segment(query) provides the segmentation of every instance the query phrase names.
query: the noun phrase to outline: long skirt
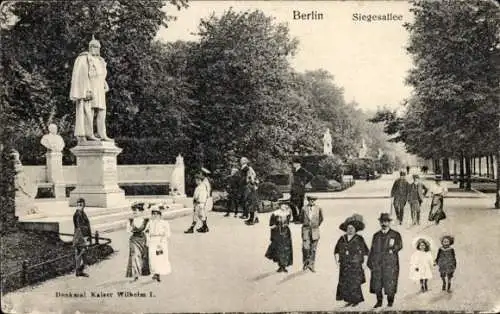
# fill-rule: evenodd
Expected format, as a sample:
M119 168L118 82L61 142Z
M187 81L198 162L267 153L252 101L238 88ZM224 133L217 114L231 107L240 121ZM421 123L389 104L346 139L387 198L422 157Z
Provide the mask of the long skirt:
M126 277L134 277L145 276L150 275L149 260L149 252L146 241L146 238L144 234L134 234L130 237L129 246L129 256L127 268L126 273Z
M161 275L166 275L171 273L171 265L169 260L168 243L167 241L161 241L161 237L151 237L149 244L150 245L149 250L149 257L150 263L151 273ZM161 249L158 251L157 249L158 245Z
M428 220L438 222L446 218L446 215L443 209L443 196L435 195L432 199L430 212L429 213Z
M361 263L356 263L344 262L340 264L339 282L338 280L336 296L336 300L341 300L345 301L349 303L359 303L365 301L362 293L361 286L366 280L363 268Z
M272 235L272 240L265 254L265 257L277 263L281 267L285 267L293 265L293 252L291 234L290 229L287 227L283 229L281 233L276 233Z

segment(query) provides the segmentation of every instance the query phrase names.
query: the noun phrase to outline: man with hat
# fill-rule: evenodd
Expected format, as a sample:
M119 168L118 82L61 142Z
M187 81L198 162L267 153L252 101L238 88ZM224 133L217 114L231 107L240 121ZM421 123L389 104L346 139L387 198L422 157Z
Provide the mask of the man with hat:
M213 207L213 201L211 183L208 177L211 173L207 168L202 167L200 173L203 178L203 183L206 187L208 195L208 197L205 208L206 212L212 211Z
M86 251L87 247L87 243L86 239L88 239L88 245L91 241L91 231L89 219L84 211L85 205L85 200L81 198L76 201L76 210L73 216L74 229L73 244L75 251L75 265L76 263L75 271L77 277L88 277L88 274L84 273L85 264L84 255Z
M298 157L294 157L293 162L293 175L292 179L290 204L291 206L294 223L301 223L300 217L302 216L302 211L304 204L305 188L306 184L312 180L313 176L310 172L301 167L301 162Z
M404 208L406 204L408 198L409 188L409 184L406 178L406 174L403 170L400 173L400 178L396 179L392 187L391 192L391 198L393 198L393 204L396 214L398 220L400 225L402 224L404 216Z
M241 167L240 172L241 204L243 211L241 218L248 219L246 222L247 224L252 225L259 221L255 214L256 210L256 207L258 207L257 200L257 186L258 182L256 176L256 174L252 167L249 165L249 161L246 157L242 157L240 160Z
M427 187L420 181L419 175L415 174L413 176L413 181L410 185L408 196L408 201L410 205L412 222L413 225L420 224L420 219L421 205L425 196L428 191Z
M188 234L193 233L198 220L202 223L202 227L198 228L196 231L201 233L205 233L209 231L209 229L207 225L206 206L209 196L209 192L206 185L203 181L205 177L199 173L195 175L195 181L197 185L194 192L193 197L193 220L192 224L184 233Z
M307 196L308 204L305 209L301 214L303 249L302 247L303 259L303 270L309 269L310 271L315 272L314 266L317 246L320 236L319 227L323 221L323 217L322 210L319 206L315 204L317 197L311 196Z
M383 294L383 290L387 296L388 306L392 307L397 289L399 273L399 259L398 254L403 246L401 235L396 231L390 228L391 219L388 213L382 213L379 218L379 220L382 229L374 234L371 247L368 258L367 265L371 271L370 288L370 293L376 294L377 298L377 302L373 308L377 308L382 306Z

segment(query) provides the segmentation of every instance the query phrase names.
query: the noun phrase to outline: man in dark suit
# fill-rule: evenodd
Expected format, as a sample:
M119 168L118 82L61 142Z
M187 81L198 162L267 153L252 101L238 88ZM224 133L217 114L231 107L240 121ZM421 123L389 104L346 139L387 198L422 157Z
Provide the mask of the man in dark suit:
M88 239L88 244L92 243L91 242L91 231L89 219L84 211L85 203L84 199L81 198L77 200L76 206L76 210L73 217L74 229L74 233L73 244L75 251L75 263L76 265L75 270L76 276L81 277L88 277L88 274L84 273L83 270L85 266L84 255L87 248L87 243L86 239Z
M421 205L424 199L424 198L428 191L427 187L421 182L419 176L415 174L413 177L413 181L410 185L408 196L408 201L410 205L412 222L413 225L420 224L420 219Z
M406 179L406 173L402 171L400 174L400 178L396 179L392 187L391 192L391 198L393 198L393 204L396 214L398 220L400 225L402 224L404 216L404 208L407 202L408 198L409 189L410 185Z
M239 176L238 169L234 168L231 170L231 174L228 178L228 182L226 188L226 190L228 195L227 200L227 209L225 217L229 217L231 211L234 211L234 217L237 217L238 209L239 205L240 193L239 184L240 180Z
M370 293L376 294L377 298L377 302L373 308L377 308L382 306L383 294L383 290L387 296L388 306L392 307L397 289L399 273L399 260L398 253L403 247L402 239L400 233L390 228L391 219L388 213L382 213L379 218L381 230L374 234L371 247L368 258L367 265L371 272L370 289Z
M294 223L301 223L300 219L302 211L304 204L305 190L305 186L313 179L313 175L301 166L301 163L299 159L294 159L293 163L291 193L290 206L292 210L292 214Z

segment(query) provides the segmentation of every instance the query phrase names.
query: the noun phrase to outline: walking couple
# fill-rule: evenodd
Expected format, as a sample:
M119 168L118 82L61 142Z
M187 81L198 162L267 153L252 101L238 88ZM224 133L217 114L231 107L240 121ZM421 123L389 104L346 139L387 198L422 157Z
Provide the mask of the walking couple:
M128 220L127 227L127 232L131 234L129 241L129 256L126 274L126 278L133 278L133 281L137 281L140 276L149 276L152 272L153 276L152 279L160 282L160 275L166 275L171 273L171 267L168 254L168 239L171 235L170 227L167 221L161 219L161 210L155 206L150 206L151 214L151 219L145 218L143 214L145 205L144 203L136 203L132 205L133 217Z
M399 259L398 254L402 247L402 242L401 235L396 231L390 228L391 219L388 213L382 213L379 218L381 230L374 234L372 242L371 249L369 250L362 236L356 233L366 228L360 215L354 215L348 218L339 227L345 234L341 236L336 245L334 252L336 261L339 268L339 280L337 288L336 299L345 301L347 306L355 306L364 301L361 286L366 280L363 265L365 261L367 266L371 270L370 287L370 292L376 294L377 300L374 308L382 307L383 291L387 296L388 306L392 307L397 289L399 273Z

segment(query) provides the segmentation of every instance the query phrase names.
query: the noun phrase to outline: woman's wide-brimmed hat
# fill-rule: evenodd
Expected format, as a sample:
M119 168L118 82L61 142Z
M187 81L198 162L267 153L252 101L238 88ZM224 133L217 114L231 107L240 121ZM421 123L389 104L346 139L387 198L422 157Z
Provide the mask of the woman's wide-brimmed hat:
M414 238L412 242L413 247L417 249L422 242L426 244L427 248L430 250L433 246L433 241L429 237L423 236L419 236L415 238Z
M392 219L388 213L381 213L379 218L378 219L380 222L385 221L392 221Z
M144 211L145 207L144 209L145 203L143 202L136 202L131 205L131 209L135 211L137 210L138 211L142 211L140 212Z
M448 239L450 243L450 245L453 245L454 243L454 237L452 235L446 234L448 235L444 235L440 238L440 242L442 243L444 239Z
M152 216L153 214L157 214L161 215L162 213L158 205L152 205L150 208Z
M207 169L203 167L201 169L201 173L205 175L208 175L212 173Z
M355 214L346 219L341 225L340 223L339 229L345 232L347 229L348 225L352 225L356 230L356 231L360 231L364 229L365 227L365 225L363 221L363 217L361 215Z

